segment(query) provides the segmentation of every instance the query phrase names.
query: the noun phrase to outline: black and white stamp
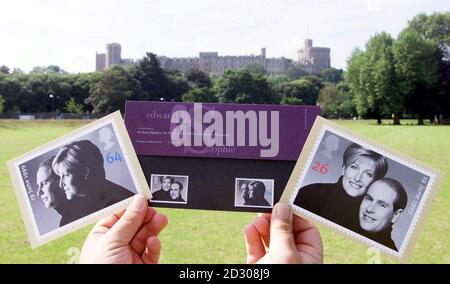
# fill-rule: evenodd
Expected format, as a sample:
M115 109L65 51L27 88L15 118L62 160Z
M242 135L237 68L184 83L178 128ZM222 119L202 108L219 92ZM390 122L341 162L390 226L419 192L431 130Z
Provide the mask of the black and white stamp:
M235 207L242 207L265 208L273 208L274 192L274 179L263 179L241 178L235 178Z
M142 194L150 199L150 192L140 167L123 123L120 113L116 112L17 158L7 163L13 182L32 246L35 247L95 221L124 207L132 196L136 194Z
M188 204L189 177L187 176L164 174L151 174L151 186L152 198L151 202L162 203L184 204Z
M379 248L384 252L399 259L403 259L408 256L424 216L441 179L441 174L418 161L387 149L383 146L351 132L318 116L281 199L290 203L295 213L310 218L367 244Z

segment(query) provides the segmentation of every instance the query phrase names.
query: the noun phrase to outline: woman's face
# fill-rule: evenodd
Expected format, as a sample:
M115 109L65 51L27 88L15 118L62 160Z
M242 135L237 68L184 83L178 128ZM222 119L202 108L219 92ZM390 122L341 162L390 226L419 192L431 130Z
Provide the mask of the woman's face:
M164 191L166 191L170 190L171 185L171 181L170 178L167 178L163 179L163 182L162 187Z
M252 185L248 185L248 195L249 199L254 199L256 194L254 193L256 193L255 190L255 186L251 184Z
M361 196L365 194L369 185L373 182L374 178L375 168L375 162L368 158L360 157L348 165L344 170L343 181L343 185L344 189L350 196L355 197Z
M83 184L84 177L81 171L76 171L68 169L64 165L60 164L58 167L58 172L60 175L60 180L59 184L60 188L64 190L67 199L70 200L74 198L77 195L81 193Z

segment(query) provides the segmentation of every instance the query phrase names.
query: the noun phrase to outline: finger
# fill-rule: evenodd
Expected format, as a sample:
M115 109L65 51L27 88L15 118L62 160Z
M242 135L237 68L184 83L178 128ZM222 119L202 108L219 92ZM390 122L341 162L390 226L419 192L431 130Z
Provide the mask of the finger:
M159 240L156 236L151 236L146 242L146 247L144 252L142 255L142 259L145 264L157 264L159 260L161 249L161 244Z
M130 244L133 250L140 255L141 254L142 254L146 246L146 242L147 240L150 236L149 228L150 224L156 213L156 210L150 207L147 209L147 213L143 221L143 224L133 238Z
M153 215L147 224L143 225L141 229L136 234L131 242L131 248L137 252L135 253L142 254L146 246L146 242L149 237L153 236L157 236L164 228L168 224L168 220L166 216L158 213L153 209Z
M107 229L109 229L118 221L125 211L125 209L124 209L119 212L115 214L102 219L96 224L96 227L103 227Z
M247 258L247 263L250 264L254 264L263 257L266 253L266 251L260 235L259 234L257 230L253 224L250 224L245 226L244 231L245 240L246 244Z
M257 217L252 223L258 232L263 241L264 244L266 248L268 248L270 243L270 219L268 220L264 217Z
M123 210L115 214L102 219L95 224L95 225L89 234L89 236L103 235L121 218L118 216L121 216L125 210Z
M295 243L298 251L306 253L308 255L314 256L319 262L323 262L323 245L319 230L317 228L313 223L303 218L296 216L294 216L293 226Z
M143 221L143 224L149 223L153 217L156 213L156 210L154 208L150 207L149 208L148 206L146 215Z
M132 239L142 225L144 219L146 215L147 209L147 200L141 195L136 195L131 202L128 207L118 221L114 225L106 234L112 242L118 242L121 244L128 244Z
M271 219L271 213L258 213L257 216L258 217L262 218L268 221L269 223Z
M301 233L302 231L306 231L316 227L315 226L313 223L306 219L302 217L295 215L293 217L293 232L296 233Z
M293 234L292 221L293 220L291 208L289 204L280 202L276 204L273 210L271 218L270 229L270 251L275 253L282 252L291 252L296 250Z

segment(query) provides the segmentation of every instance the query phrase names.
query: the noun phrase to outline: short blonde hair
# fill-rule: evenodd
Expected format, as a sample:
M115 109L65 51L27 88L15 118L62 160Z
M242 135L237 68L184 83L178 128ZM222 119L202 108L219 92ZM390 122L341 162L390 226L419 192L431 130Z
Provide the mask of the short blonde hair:
M89 140L80 140L64 146L57 154L53 160L52 165L53 170L56 174L61 175L58 171L58 166L62 165L70 170L81 170L88 167L90 175L96 178L105 178L105 172L103 164L104 160L102 155L98 147Z
M345 168L346 168L360 158L366 158L372 160L375 164L374 179L376 180L382 178L386 175L388 168L388 163L387 158L371 150L364 148L358 144L354 143L348 147L344 153L343 158L343 164Z

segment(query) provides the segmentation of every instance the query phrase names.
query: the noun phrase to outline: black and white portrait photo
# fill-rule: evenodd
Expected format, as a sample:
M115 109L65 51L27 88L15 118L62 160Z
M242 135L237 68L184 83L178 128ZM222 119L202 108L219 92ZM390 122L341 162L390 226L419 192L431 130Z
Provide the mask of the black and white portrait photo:
M188 176L174 175L152 174L151 177L151 182L152 202L163 203L171 203L188 204L188 184L189 178Z
M137 177L130 167L129 149L122 147L124 143L117 135L117 130L113 122L102 124L85 131L81 131L71 137L44 149L35 152L17 161L15 169L18 176L19 190L26 198L25 206L34 220L28 220L37 232L39 239L74 223L80 224L85 222L84 218L94 214L129 198L138 193L143 193L138 191Z
M322 129L316 140L315 144L290 196L290 201L294 209L308 217L319 220L326 224L345 230L354 236L371 244L375 243L395 253L400 252L409 238L418 214L418 208L428 188L431 176L427 171L423 171L390 153L379 149L366 142L352 137L351 135L335 131L331 127Z
M235 183L235 207L245 207L268 208L273 208L273 198L274 180L263 179L236 178Z

